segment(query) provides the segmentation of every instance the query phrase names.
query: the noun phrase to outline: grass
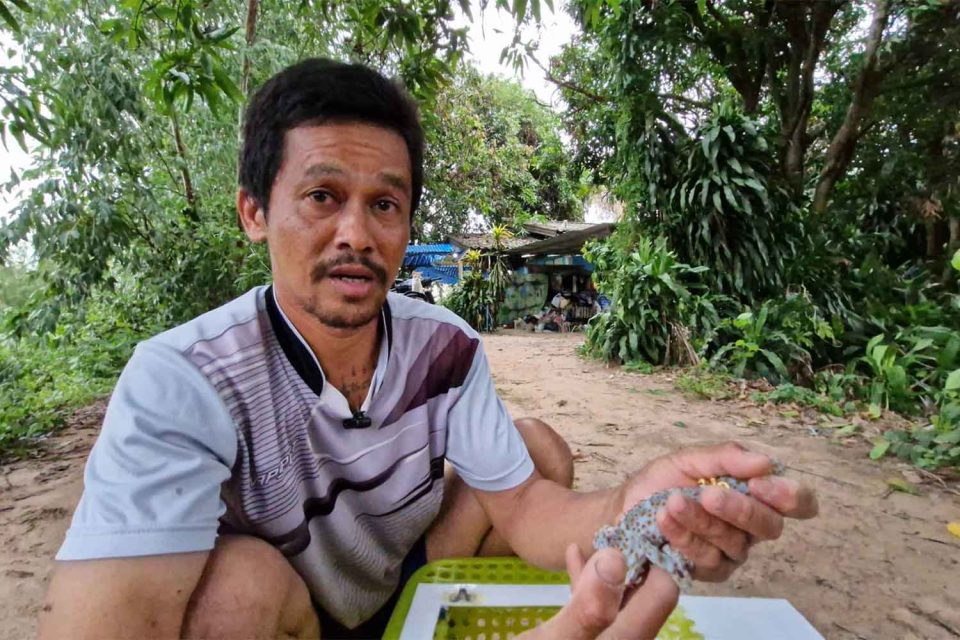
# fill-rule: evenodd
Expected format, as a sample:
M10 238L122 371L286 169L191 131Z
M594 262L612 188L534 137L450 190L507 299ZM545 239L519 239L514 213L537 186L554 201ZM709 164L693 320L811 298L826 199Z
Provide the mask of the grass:
M756 392L751 395L751 400L758 403L768 403L781 404L790 403L814 409L822 413L837 417L843 417L847 412L846 408L833 399L808 388L786 383L768 392Z
M734 397L735 391L732 385L732 379L728 374L717 372L712 372L702 368L693 368L685 371L676 379L675 386L681 391L688 394L711 400L722 400Z

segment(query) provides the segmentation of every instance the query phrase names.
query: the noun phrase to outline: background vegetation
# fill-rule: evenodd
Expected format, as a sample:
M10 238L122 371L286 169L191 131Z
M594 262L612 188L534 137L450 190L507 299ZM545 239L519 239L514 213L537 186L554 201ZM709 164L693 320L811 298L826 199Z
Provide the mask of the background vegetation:
M399 77L422 103L429 144L426 192L414 236L426 241L471 227L515 230L533 216L578 220L591 189L606 189L625 205L626 215L614 237L585 251L597 265L596 282L615 303L588 328L587 351L641 370L654 365L699 363L715 376L763 377L780 386L763 399L801 402L831 413L898 411L915 417L915 429L886 434L872 455L897 454L927 468L960 464L960 298L958 286L960 239L960 4L944 0L576 0L566 7L580 27L573 40L552 60L540 60L536 44L517 36L503 56L519 68L542 69L561 92L566 108L555 114L513 82L483 76L464 62L470 3L445 0L248 0L244 4L219 0L60 0L53 2L1 0L0 26L19 54L0 74L3 143L31 150L32 166L10 182L26 195L0 229L0 313L0 452L15 452L57 424L66 409L108 389L136 341L212 307L269 277L265 254L242 240L233 212L238 124L243 102L255 87L283 66L310 54L362 61ZM476 310L497 302L479 271L497 266L495 255L481 255L476 275L448 302L480 327L488 321ZM537 0L490 0L523 24L537 23L544 6Z
M549 67L571 108L563 115L583 168L612 188L627 205L627 221L607 243L587 250L599 260L598 283L613 283L614 309L591 322L587 347L594 354L631 363L673 364L680 353L738 377L762 377L783 386L767 399L800 402L834 413L863 407L871 417L892 409L916 417L916 429L887 434L873 449L874 458L892 452L925 467L960 464L960 357L960 307L954 263L960 252L960 4L933 0L808 2L583 0L573 3L583 31ZM680 351L665 348L670 338L688 343Z

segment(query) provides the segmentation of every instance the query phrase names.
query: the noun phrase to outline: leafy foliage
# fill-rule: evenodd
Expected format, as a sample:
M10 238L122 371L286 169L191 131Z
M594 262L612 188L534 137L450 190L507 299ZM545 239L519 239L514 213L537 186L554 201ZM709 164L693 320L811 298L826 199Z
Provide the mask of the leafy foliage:
M483 276L479 267L465 272L464 276L449 295L443 300L442 304L462 318L473 328L478 331L488 331L493 329L493 316L491 310L494 303L494 297L488 282Z
M693 295L705 290L698 277L706 268L694 268L678 261L675 254L668 249L665 238L633 237L623 234L603 242L591 243L583 253L595 266L594 279L598 289L610 296L614 303L611 309L591 319L587 331L587 351L608 360L630 361L644 360L652 364L672 364L695 363L698 358L690 336L691 327L696 330L708 329L718 321L716 310L708 297Z
M536 101L532 94L515 83L482 75L463 64L449 86L441 91L427 117L431 124L425 161L428 187L417 225L420 236L438 239L462 232L474 220L482 220L486 225L519 228L523 222L539 217L561 220L576 220L582 218L581 187L568 159L568 152L559 135L560 123L556 115Z
M821 318L816 307L802 296L794 294L781 299L764 300L756 313L749 309L732 318L727 318L722 321L716 343L721 345L710 359L711 367L728 368L736 377L759 376L776 383L798 380L811 381L813 375L811 350L822 341L833 340L832 326Z
M768 144L757 123L722 105L691 138L682 137L675 142L665 141L661 127L649 120L637 143L638 154L644 157L639 178L647 187L647 194L634 215L645 224L665 234L681 259L691 264L712 265L710 280L716 290L750 300L784 288L787 264L807 245L803 228L797 224L799 213L786 187L777 185L769 165Z
M472 179L468 174L454 180L438 168L453 167L479 155L464 145L476 130L491 132L482 145L483 171L498 169L469 193L472 202L512 203L510 208L469 207L488 225L497 215L510 224L521 214L579 215L577 183L570 177L556 119L513 83L482 78L463 63L467 26L455 19L452 2L428 0L301 1L294 3L261 3L248 24L248 3L190 0L175 2L69 0L41 3L1 0L0 28L8 27L19 56L0 71L0 136L5 145L17 144L31 153L31 167L12 176L6 190L21 192L20 203L0 227L0 259L9 266L26 254L30 265L26 276L10 269L2 273L4 376L0 408L7 431L1 450L20 434L43 432L60 419L63 407L88 397L89 390L106 390L136 340L192 317L269 278L269 261L263 248L250 246L237 231L234 201L239 114L247 95L276 71L305 56L325 56L367 63L401 79L421 103L431 149L425 189L434 206L423 207L421 229L432 226L438 234L463 226L464 219L443 219L451 195ZM523 20L538 16L542 2L533 0L507 8ZM476 128L459 112L435 108L439 102L473 104ZM500 177L517 176L516 188L506 189ZM86 332L91 326L99 332L95 341ZM92 313L105 320L91 324Z

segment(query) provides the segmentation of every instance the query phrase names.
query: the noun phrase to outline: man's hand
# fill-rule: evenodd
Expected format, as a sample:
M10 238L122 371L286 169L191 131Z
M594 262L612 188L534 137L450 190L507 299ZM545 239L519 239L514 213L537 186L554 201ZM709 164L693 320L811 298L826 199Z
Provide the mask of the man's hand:
M571 543L566 552L567 569L571 577L572 596L569 603L551 619L542 625L521 635L521 640L545 640L557 638L568 640L591 640L595 639L636 640L654 638L676 605L679 594L674 582L667 574L656 568L651 570L642 586L625 595L624 581L627 569L622 553L614 549L605 549L593 554L585 564L578 546Z
M718 487L704 487L700 503L677 494L670 496L666 508L656 515L658 526L670 545L694 564L694 578L705 581L724 581L747 559L749 547L757 541L777 539L782 531L785 517L805 519L814 517L818 510L816 497L811 489L791 479L767 475L772 472L772 461L765 455L748 451L734 442L723 445L685 449L653 460L623 486L623 513L657 491L687 486L696 486L699 479L726 475L746 480L752 497Z

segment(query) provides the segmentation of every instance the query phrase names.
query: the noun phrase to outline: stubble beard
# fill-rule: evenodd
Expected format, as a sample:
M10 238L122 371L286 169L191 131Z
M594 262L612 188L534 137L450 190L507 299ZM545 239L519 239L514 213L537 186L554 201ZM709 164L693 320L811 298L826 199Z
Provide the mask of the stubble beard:
M315 298L311 299L303 308L321 323L331 328L338 329L358 329L365 326L376 319L381 312L386 296L385 290L382 294L377 294L374 298L361 300L354 302L346 300L342 303L349 308L345 310L330 309L330 305L323 305Z
M304 309L324 325L336 329L357 329L365 326L377 318L381 311L386 299L388 274L386 268L366 256L350 253L343 253L334 260L318 263L311 272L311 280L318 285L329 277L329 272L337 266L349 264L361 264L371 271L375 280L380 286L370 298L360 298L356 299L342 298L329 304L323 304L322 294L316 294L304 305ZM338 311L337 307L347 307Z

